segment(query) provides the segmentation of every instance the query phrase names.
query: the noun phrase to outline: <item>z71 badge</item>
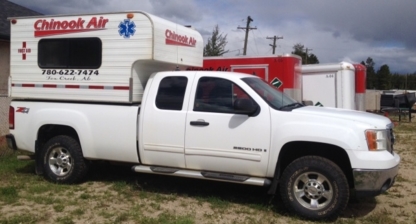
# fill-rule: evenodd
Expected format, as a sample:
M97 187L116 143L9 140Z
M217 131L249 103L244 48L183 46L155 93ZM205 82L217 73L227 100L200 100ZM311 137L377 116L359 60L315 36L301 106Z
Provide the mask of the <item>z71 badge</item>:
M27 113L28 115L30 108L22 107L17 107L16 112L17 113Z

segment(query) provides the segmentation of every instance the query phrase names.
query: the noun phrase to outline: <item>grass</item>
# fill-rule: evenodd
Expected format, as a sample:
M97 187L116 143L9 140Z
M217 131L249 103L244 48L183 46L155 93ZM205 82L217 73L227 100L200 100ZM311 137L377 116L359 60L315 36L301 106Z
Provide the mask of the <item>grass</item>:
M321 223L319 222L309 222L287 213L278 197L271 197L266 194L267 189L258 187L200 180L154 175L133 173L129 167L119 166L113 166L103 162L93 166L86 182L75 185L60 185L49 182L34 174L34 161L17 161L15 153L0 153L0 224L19 223L140 223L148 224L157 223L175 223L180 224L199 223ZM408 212L404 209L416 206L416 194L408 194L416 182L405 173L400 173L396 180L396 185L386 193L374 199L368 199L350 203L344 213L333 223L348 224L387 223L414 223L416 219L416 214ZM414 143L416 139L416 119L414 123L400 122L395 129L397 143L395 149L402 157L402 166L412 170L416 169L416 147ZM7 151L0 146L0 152Z
M13 186L8 186L4 187L0 187L0 201L2 201L5 203L10 204L15 203L19 199L17 187Z

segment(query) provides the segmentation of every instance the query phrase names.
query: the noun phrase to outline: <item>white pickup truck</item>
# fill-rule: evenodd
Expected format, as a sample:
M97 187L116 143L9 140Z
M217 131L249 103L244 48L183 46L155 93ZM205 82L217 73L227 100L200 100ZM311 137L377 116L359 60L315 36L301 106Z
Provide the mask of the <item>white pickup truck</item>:
M172 71L175 67L202 66L202 37L194 30L168 22L154 16L140 12L128 13L27 18L11 18L11 75L9 81L9 96L13 98L9 112L9 133L7 140L10 148L29 152L35 160L36 172L57 183L76 183L84 179L91 161L100 160L130 163L134 172L196 178L269 187L269 193L280 192L283 202L292 212L310 219L323 219L337 216L346 207L352 190L359 196L376 196L393 186L401 158L393 150L394 138L391 121L386 117L358 111L305 106L293 100L256 76L230 72Z
M208 179L263 186L269 186L272 194L280 185L280 192L285 204L296 213L312 219L336 215L344 209L349 199L350 189L354 189L358 195L377 195L391 187L397 174L400 158L393 150L393 137L391 121L385 117L357 111L304 106L287 97L257 77L238 73L177 71L156 73L151 76L145 89L142 103L138 105L115 105L53 102L15 101L11 102L11 134L7 136L11 147L35 153L38 165L48 179L61 183L79 182L87 174L89 160L106 160L132 163L134 171L139 172Z

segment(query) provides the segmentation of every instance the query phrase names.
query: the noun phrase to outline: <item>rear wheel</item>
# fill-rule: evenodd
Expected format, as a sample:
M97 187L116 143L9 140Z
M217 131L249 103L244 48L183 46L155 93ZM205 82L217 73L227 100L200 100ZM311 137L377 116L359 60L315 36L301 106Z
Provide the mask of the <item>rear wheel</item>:
M47 142L44 146L42 151L42 155L44 174L45 177L53 182L69 184L78 182L82 180L85 176L88 170L87 164L83 156L81 148L78 142L74 139L68 136L62 136L64 135L54 137Z
M292 212L306 218L315 220L320 219L330 219L339 215L345 208L348 202L349 194L349 186L346 178L343 172L336 164L329 160L321 157L313 156L306 156L293 161L284 171L280 183L280 191L282 199L286 207Z

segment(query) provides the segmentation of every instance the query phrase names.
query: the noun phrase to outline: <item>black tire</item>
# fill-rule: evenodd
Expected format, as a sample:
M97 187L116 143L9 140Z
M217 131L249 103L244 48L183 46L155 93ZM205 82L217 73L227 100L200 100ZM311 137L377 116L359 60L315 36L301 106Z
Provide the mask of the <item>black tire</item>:
M341 169L333 162L324 158L316 156L306 156L297 159L290 164L283 172L280 182L280 192L283 203L290 212L310 220L329 220L335 218L344 210L347 205L349 197L349 187L347 179Z
M57 183L68 184L77 183L81 181L86 175L88 170L88 165L86 161L83 156L82 150L79 143L74 139L68 136L61 135L52 138L44 145L41 156L43 163L44 174L45 178L53 182Z

